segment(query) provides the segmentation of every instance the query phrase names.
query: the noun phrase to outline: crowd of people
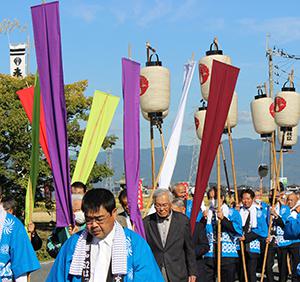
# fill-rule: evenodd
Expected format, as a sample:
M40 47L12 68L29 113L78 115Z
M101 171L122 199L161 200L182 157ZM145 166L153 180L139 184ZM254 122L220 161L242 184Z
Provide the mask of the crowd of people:
M245 281L245 274L249 282L259 281L263 267L266 281L300 281L300 227L300 204L299 195L293 192L286 193L283 188L274 195L272 189L269 195L269 201L264 202L262 192L245 189L240 191L237 202L228 196L224 190L220 192L219 202L217 198L217 190L214 186L208 190L201 206L193 233L191 232L190 219L193 199L189 198L185 185L179 182L170 189L156 189L153 194L153 210L143 219L145 234L145 240L134 231L134 225L130 218L126 189L121 191L118 198L122 211L118 213L114 196L111 192L105 189L93 189L88 191L84 183L76 182L72 184L72 203L75 225L62 228L55 228L47 240L47 251L55 261L46 281L154 281L176 282L217 281L219 263L221 282ZM11 198L2 198L0 208L0 281L12 281L21 282L28 281L28 275L40 267L34 251L42 247L42 242L32 222L27 227L27 234L23 224L13 215L17 203ZM218 255L218 236L222 239ZM218 235L218 225L221 229Z

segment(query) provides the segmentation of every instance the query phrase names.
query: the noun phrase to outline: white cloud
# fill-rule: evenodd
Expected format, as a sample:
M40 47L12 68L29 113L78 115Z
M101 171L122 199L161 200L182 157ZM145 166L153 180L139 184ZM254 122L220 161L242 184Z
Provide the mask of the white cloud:
M238 113L238 123L241 124L251 124L252 122L252 120L251 113L247 111L241 111L239 112Z
M248 31L250 32L267 34L267 33L271 34L272 38L273 39L278 42L281 42L282 44L300 40L300 18L296 17L284 17L280 18L276 18L263 20L259 20L251 18L241 19L237 21L241 26L244 31Z
M103 10L103 7L98 4L93 4L81 3L75 2L70 12L73 16L81 19L85 22L90 23L94 21L99 11Z

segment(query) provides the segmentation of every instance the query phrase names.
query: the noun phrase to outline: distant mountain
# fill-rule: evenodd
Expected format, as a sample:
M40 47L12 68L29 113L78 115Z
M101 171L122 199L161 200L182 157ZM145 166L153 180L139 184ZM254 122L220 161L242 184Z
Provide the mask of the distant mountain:
M240 139L234 139L233 142L237 182L238 184L259 185L257 169L260 163L269 163L269 147L268 143L264 143L260 140L256 140L248 138L242 138ZM172 180L172 184L179 181L188 181L190 173L193 150L193 146L180 146L176 165ZM291 184L300 183L300 143L293 147L293 153L284 153L284 176L288 178L288 183ZM142 149L140 154L141 158L140 162L141 172L141 178L144 178L144 184L151 185L151 160L150 149ZM114 149L112 157L113 166L115 173L113 180L119 180L122 176L124 172L123 161L123 149ZM227 169L229 173L229 178L232 184L231 167L230 154L228 141L226 140L224 144L227 165ZM162 152L161 148L155 148L156 164L156 174L162 159ZM106 152L101 152L96 161L103 163L106 159ZM212 172L210 182L216 182L216 169L214 165ZM225 183L223 164L221 159L222 175L222 183ZM267 176L264 181L266 186L268 182L269 176ZM197 171L197 165L193 168ZM195 177L191 180L195 182Z

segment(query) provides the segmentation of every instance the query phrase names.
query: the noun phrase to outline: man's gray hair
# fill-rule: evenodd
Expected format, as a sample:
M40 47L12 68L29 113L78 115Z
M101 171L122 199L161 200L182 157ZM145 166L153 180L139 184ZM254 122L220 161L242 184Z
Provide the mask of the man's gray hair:
M158 189L154 191L153 196L153 203L157 202L156 201L156 198L164 194L167 194L169 199L169 202L172 203L173 199L173 195L168 189L162 188L158 188Z
M185 207L184 201L182 199L178 198L174 198L172 202L172 205L174 205L178 207L179 208Z

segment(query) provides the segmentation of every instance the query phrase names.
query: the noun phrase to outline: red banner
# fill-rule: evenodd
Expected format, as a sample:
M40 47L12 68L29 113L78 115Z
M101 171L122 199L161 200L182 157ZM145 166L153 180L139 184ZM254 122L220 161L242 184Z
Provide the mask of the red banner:
M23 89L16 92L22 104L30 123L32 123L33 104L34 100L34 87L28 87L30 88ZM41 99L40 106L40 128L39 141L46 158L50 167L51 167L51 163L49 155L47 141L46 132L45 121L43 105L42 101L42 97L39 98Z
M197 216L200 210L201 205L207 185L214 161L221 138L223 132L232 98L236 83L239 71L239 69L233 66L222 63L214 60L213 62L208 103L201 146L199 158L195 189L191 219L191 223L192 233L194 229Z

